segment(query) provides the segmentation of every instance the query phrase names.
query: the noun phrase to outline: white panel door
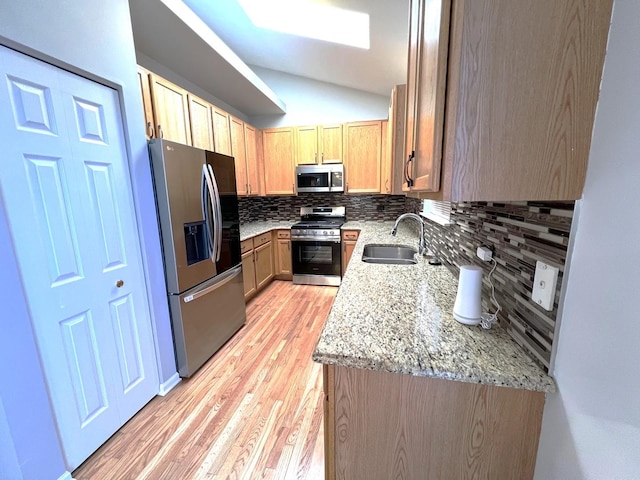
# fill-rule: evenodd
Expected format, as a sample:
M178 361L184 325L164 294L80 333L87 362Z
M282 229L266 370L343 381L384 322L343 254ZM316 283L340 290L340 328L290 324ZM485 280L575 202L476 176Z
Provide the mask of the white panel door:
M68 466L72 471L157 393L158 382L153 341L118 98L116 91L0 46L0 131L4 137L0 165L0 192L6 209L44 371Z

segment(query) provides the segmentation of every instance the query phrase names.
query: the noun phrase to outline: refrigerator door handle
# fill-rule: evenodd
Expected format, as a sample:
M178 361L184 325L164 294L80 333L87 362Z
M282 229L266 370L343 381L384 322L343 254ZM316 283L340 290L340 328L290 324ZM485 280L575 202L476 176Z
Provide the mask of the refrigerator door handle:
M217 215L217 220L215 223L216 231L216 235L215 239L216 243L216 261L220 261L220 255L222 248L222 219L221 202L217 183L212 167L209 165L207 165L212 182L213 186L213 190L215 207L215 211Z
M211 292L212 291L221 287L232 281L236 277L242 272L241 265L239 265L228 271L228 275L227 275L222 279L218 282L203 289L193 294L184 297L183 300L184 303L188 303Z
M207 231L207 243L209 251L209 257L215 265L216 259L216 252L215 235L213 230L212 223L209 213L209 207L210 205L215 217L215 210L211 198L211 192L213 192L213 186L208 172L206 162L202 167L202 196L201 198L203 214Z

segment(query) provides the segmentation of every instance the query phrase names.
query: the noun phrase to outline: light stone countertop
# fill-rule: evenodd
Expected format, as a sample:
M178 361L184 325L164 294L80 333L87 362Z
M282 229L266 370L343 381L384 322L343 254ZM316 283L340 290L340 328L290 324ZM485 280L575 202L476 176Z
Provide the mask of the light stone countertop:
M240 230L241 242L247 239L270 231L276 229L290 229L293 224L298 221L257 221L255 222L251 222L240 225Z
M480 383L546 392L555 392L555 385L552 379L528 357L503 328L495 325L490 330L462 325L453 318L452 312L457 290L457 278L444 266L430 266L427 259L420 257L416 265L391 265L366 263L361 261L364 245L369 243L404 244L417 248L417 235L409 228L411 224L403 221L395 238L390 233L394 222L348 222L341 228L362 230L345 275L313 355L316 362L341 366L401 373L475 383Z

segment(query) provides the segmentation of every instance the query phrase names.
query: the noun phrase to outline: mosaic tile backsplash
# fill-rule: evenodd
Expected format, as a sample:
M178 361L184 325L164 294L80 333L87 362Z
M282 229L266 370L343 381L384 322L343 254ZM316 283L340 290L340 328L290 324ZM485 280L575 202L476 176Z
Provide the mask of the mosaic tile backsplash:
M351 221L357 220L364 221L370 220L377 221L395 220L398 215L405 212L405 197L400 195L348 195L333 193L307 193L294 196L246 197L239 197L240 223L245 223L253 221L280 220L299 220L301 207L336 206L345 206L347 219Z
M485 272L483 279L483 311L495 312L496 306L489 303L491 291L487 278L494 263L481 261L476 255L476 249L481 243L494 246L494 256L497 266L492 276L496 299L502 308L498 316L500 322L517 342L548 372L556 322L558 304L575 202L562 203L540 202L495 203L474 202L452 204L452 219L456 225L442 226L426 220L426 241L447 267L457 276L461 265L473 264L481 266ZM546 311L532 301L531 296L535 267L537 259L560 269L557 283L553 311ZM422 200L406 198L406 211L421 212Z

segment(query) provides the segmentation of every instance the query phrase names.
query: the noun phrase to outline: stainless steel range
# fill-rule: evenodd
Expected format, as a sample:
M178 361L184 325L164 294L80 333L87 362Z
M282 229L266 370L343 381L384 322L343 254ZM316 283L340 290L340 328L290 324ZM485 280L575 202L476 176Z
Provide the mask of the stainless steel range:
M300 211L301 221L293 225L291 229L293 284L306 284L339 286L341 281L341 233L340 228L346 221L345 207L302 207Z

